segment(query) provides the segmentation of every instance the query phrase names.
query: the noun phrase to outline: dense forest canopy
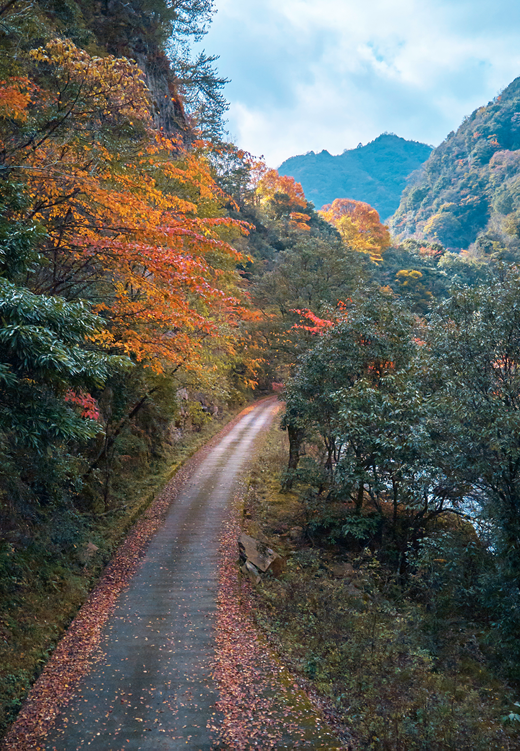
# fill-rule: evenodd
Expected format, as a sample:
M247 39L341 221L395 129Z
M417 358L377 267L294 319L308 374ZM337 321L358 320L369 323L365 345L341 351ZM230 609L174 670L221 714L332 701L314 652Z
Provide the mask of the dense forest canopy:
M391 222L391 229L400 237L414 237L438 242L451 249L461 250L476 246L476 250L488 255L500 247L517 249L518 240L515 229L518 209L518 188L520 136L520 79L515 79L503 92L487 105L477 109L435 150L404 191L400 206Z

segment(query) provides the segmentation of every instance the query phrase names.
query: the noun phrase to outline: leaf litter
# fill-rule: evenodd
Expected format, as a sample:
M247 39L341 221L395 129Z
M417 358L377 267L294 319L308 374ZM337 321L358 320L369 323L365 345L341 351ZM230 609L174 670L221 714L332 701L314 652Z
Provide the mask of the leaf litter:
M252 583L240 574L237 559L237 541L241 531L236 502L221 532L216 631L216 650L212 675L218 686L220 698L217 705L220 714L219 723L210 726L220 744L216 747L236 751L308 748L317 749L347 749L348 745L340 739L330 723L332 717L326 717L318 700L307 692L302 680L294 678L276 656L256 627L253 618L254 601Z

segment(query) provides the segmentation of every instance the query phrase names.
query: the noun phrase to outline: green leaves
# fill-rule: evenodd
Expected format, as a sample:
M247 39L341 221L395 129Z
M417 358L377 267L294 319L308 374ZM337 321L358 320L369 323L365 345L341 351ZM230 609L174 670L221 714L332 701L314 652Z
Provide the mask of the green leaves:
M91 312L85 302L79 301L71 303L57 297L36 295L25 288L18 287L4 279L0 279L0 342L3 346L3 359L19 376L43 380L57 386L80 385L101 386L113 368L128 367L131 363L127 358L107 355L87 348L87 340L101 328L102 320Z
M25 445L42 453L55 441L85 441L98 434L100 427L94 420L85 420L64 400L66 391L72 387L90 389L102 386L112 372L132 365L128 358L111 355L96 350L87 342L98 330L102 322L99 317L91 313L87 305L80 301L71 303L57 297L39 296L0 277L0 429L9 434L13 443Z

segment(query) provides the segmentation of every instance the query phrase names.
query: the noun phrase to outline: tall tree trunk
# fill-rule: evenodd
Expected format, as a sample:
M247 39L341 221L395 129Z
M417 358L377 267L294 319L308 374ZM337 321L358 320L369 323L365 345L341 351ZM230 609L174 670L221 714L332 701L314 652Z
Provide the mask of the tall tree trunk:
M364 483L360 481L358 488L357 497L355 505L356 511L359 512L361 511L363 505L364 495Z
M300 451L304 435L304 431L300 428L296 428L292 426L287 427L289 442L289 456L287 477L284 483L284 487L289 490L292 486L293 480L293 475L298 466L300 455Z

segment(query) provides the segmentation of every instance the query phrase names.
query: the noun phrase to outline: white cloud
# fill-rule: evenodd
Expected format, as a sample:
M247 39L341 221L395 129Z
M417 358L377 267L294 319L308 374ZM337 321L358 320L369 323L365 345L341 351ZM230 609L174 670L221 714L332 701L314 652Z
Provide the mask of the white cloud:
M230 132L235 135L240 145L256 154L263 154L273 166L291 155L324 148L334 153L372 139L385 130L428 143L438 143L472 110L490 99L520 73L520 5L514 0L496 0L493 7L481 0L288 0L217 0L218 13L203 46L221 56L219 72L232 79L226 92L231 104L229 116Z

